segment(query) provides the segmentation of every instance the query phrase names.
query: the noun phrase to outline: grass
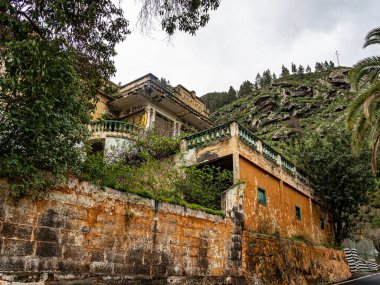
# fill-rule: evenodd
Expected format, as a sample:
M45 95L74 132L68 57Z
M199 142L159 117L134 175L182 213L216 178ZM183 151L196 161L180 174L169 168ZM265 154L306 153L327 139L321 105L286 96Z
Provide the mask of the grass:
M211 209L198 204L187 203L186 201L178 199L179 198L157 197L156 199L152 193L146 190L140 190L122 189L118 188L120 187L115 187L115 189L120 191L124 191L128 193L135 194L144 198L147 198L155 200L160 202L164 202L175 205L179 205L190 209L202 211L213 215L223 216L224 218L225 214L224 211L220 210Z

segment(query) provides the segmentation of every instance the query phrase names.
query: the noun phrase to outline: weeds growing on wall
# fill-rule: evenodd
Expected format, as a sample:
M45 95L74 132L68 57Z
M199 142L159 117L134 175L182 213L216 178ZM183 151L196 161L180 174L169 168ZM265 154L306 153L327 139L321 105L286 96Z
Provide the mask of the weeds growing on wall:
M149 134L141 139L130 145L123 150L119 151L118 160L114 157L111 159L104 158L102 154L98 153L87 156L78 173L79 177L100 186L105 186L119 190L125 191L160 201L167 202L205 211L214 214L222 214L221 210L221 193L232 185L232 171L224 170L214 166L193 166L185 168L174 167L175 163L171 155L178 152L178 138L160 137L153 134Z

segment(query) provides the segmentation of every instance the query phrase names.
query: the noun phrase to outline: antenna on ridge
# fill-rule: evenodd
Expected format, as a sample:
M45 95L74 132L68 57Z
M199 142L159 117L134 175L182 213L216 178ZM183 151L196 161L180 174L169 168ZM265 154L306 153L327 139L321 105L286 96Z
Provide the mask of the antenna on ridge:
M338 67L340 66L339 55L340 55L338 51L336 51L335 54L336 54Z

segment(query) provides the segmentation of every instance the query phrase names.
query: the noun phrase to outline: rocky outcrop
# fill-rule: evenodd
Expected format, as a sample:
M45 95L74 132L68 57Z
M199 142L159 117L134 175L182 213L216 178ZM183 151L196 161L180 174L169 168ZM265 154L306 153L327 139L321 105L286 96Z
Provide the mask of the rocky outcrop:
M348 74L351 69L352 68L340 68L333 71L329 74L328 78L332 85L336 87L342 87L340 88L350 89L350 85L348 77Z

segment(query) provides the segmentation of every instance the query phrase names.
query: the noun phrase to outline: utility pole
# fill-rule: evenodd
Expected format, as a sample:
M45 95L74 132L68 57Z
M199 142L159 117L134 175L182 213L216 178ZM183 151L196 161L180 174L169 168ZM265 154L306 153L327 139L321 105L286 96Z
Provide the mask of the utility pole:
M338 67L340 66L339 57L339 52L337 51L334 53L336 54Z

